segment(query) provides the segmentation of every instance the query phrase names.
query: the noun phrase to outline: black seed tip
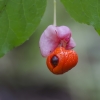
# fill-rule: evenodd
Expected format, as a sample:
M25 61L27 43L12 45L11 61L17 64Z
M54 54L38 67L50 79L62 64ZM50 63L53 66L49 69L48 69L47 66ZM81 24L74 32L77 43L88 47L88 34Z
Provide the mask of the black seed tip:
M55 54L51 59L51 63L55 68L58 64L59 60L57 56Z

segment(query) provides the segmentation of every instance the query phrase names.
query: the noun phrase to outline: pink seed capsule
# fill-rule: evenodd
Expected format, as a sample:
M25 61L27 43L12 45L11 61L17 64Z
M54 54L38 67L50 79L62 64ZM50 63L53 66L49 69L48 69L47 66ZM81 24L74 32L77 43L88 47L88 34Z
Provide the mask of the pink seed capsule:
M43 57L48 57L46 56L50 55L50 53L54 51L57 47L61 46L65 48L66 49L73 49L76 45L72 37L71 36L72 34L70 29L66 26L59 26L49 25L44 31L41 36L40 39L39 44L41 53Z

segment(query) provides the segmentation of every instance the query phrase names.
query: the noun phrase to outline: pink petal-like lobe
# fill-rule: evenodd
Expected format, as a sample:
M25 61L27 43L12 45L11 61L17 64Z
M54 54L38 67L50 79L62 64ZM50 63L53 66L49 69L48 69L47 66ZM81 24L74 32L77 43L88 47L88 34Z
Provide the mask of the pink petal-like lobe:
M69 42L66 47L66 49L73 49L76 45L76 44L73 38L71 37Z
M72 37L71 39L71 33L70 29L66 26L59 26L49 25L44 31L41 36L40 39L39 43L40 49L42 56L46 57L60 45L62 45L62 41L64 41L66 45L66 49L70 49L74 48L76 44L75 43L73 39Z

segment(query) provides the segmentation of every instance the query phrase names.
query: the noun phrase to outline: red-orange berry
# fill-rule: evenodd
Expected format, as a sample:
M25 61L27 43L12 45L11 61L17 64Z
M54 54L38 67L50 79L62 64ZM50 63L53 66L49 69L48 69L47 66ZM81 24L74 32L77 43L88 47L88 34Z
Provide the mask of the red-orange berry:
M47 61L46 62L49 69L52 73L57 74L62 74L68 71L74 67L75 67L78 61L78 57L77 53L73 50L72 49L68 50L67 50L63 47L59 47L57 48L47 57Z

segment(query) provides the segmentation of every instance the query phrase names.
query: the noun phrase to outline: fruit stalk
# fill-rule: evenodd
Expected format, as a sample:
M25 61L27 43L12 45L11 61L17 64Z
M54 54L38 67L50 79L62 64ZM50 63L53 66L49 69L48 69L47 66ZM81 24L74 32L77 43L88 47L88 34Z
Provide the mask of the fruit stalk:
M56 26L56 0L54 0L54 26Z

